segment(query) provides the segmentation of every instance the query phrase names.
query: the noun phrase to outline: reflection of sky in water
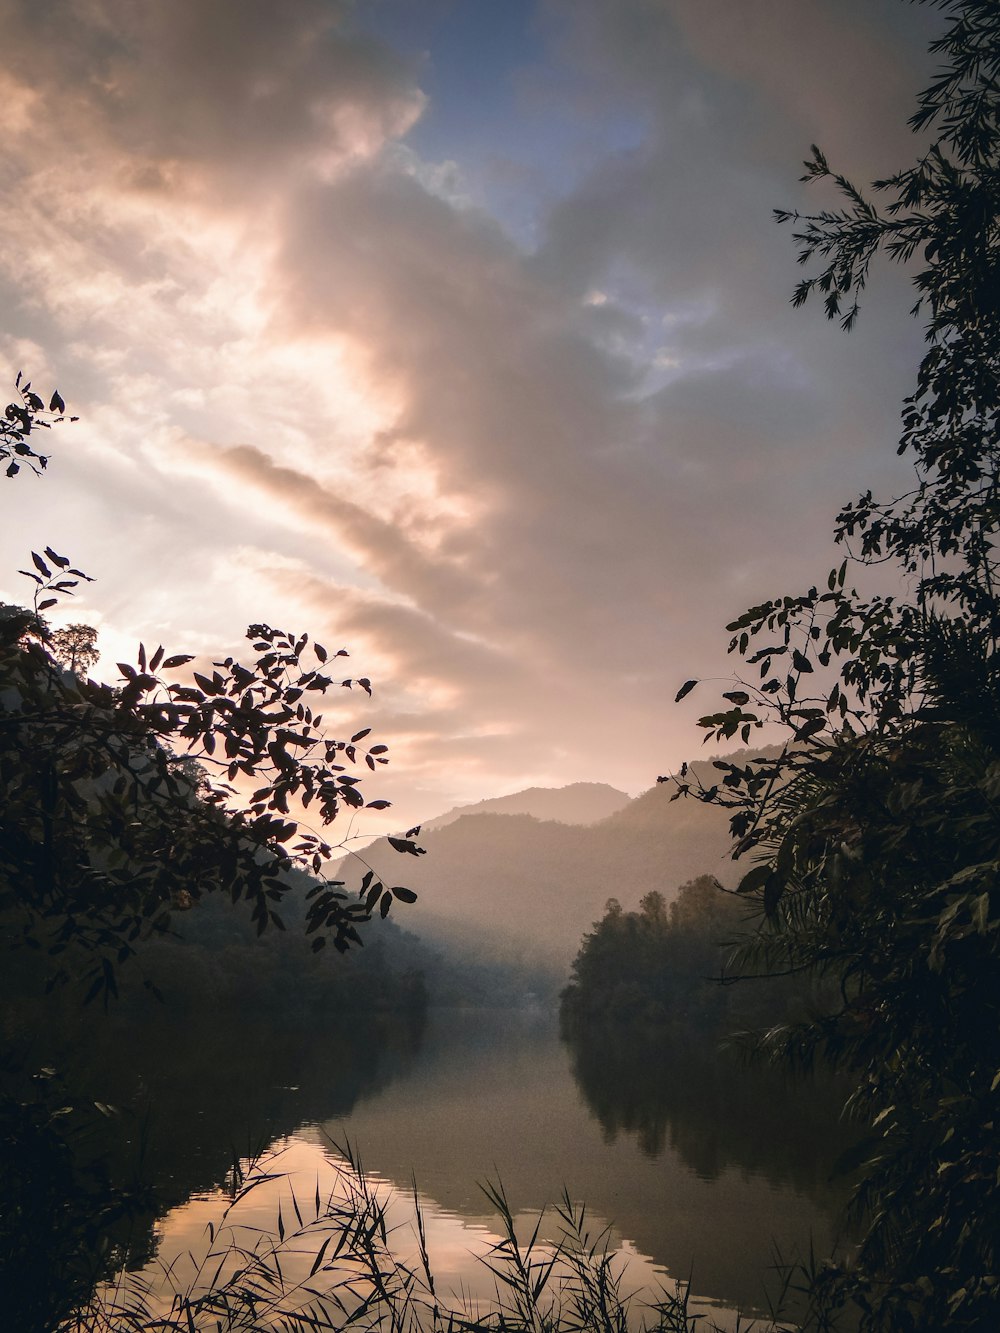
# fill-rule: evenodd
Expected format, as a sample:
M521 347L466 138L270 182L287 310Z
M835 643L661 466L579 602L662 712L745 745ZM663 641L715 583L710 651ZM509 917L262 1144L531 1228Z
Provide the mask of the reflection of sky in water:
M342 1299L352 1308L347 1280L357 1275L343 1257L330 1263L337 1239L330 1241L327 1257L315 1279L309 1276L318 1252L330 1236L340 1236L339 1226L326 1220L328 1204L345 1203L356 1194L357 1178L349 1164L326 1145L316 1127L275 1143L260 1165L261 1182L228 1212L229 1198L222 1191L198 1195L168 1212L157 1225L157 1257L132 1282L150 1284L159 1313L167 1312L174 1292L196 1295L205 1290L207 1278L231 1274L237 1261L221 1259L232 1243L263 1255L277 1245L286 1295L272 1313L301 1307L307 1299L300 1283L322 1290L326 1283L337 1284ZM498 1281L485 1262L502 1235L499 1215L487 1212L477 1221L461 1217L419 1192L426 1245L438 1297L446 1308L476 1311L496 1306ZM646 1305L664 1288L673 1291L673 1277L599 1217L587 1214L586 1228L592 1240L605 1234L621 1280L621 1296L630 1298L636 1327L642 1322ZM397 1261L420 1272L419 1244L412 1191L366 1171L368 1186L383 1206L390 1251ZM552 1208L542 1216L534 1260L545 1264L562 1235L561 1220ZM691 1299L691 1313L708 1312L725 1327L735 1327L734 1313L712 1301ZM538 1213L518 1212L514 1227L523 1245L538 1223ZM416 1284L417 1301L432 1298L422 1283ZM278 1235L279 1209L284 1229L284 1241ZM355 1288L354 1302L363 1295L364 1285ZM548 1290L557 1291L558 1269ZM293 1195L304 1225L299 1227ZM117 1294L128 1296L128 1286Z

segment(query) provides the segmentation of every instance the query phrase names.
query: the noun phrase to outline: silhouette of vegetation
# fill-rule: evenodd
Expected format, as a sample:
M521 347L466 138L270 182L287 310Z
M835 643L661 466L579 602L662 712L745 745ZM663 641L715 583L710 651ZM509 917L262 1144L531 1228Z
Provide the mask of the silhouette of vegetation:
M407 884L421 893L420 921L437 942L448 941L480 956L517 957L558 972L561 986L583 934L604 908L610 885L625 884L635 899L650 891L672 892L677 884L712 869L730 889L739 881L738 871L726 857L731 844L726 811L702 804L669 802L670 789L659 784L597 821L578 825L523 813L473 812L437 828L433 820L423 826L422 841L429 856L408 868ZM381 840L365 850L365 859L386 878L394 854ZM665 882L664 867L669 867L673 880Z
M500 1181L480 1186L500 1232L477 1257L494 1280L496 1297L485 1310L470 1297L443 1292L435 1276L427 1223L415 1189L409 1200L368 1177L351 1145L333 1145L341 1156L332 1182L299 1193L282 1175L280 1154L234 1163L222 1215L206 1228L203 1242L187 1254L146 1274L124 1273L97 1290L87 1305L59 1326L59 1333L128 1329L135 1333L208 1327L230 1333L245 1329L376 1330L388 1327L404 1333L657 1333L723 1333L711 1317L691 1312L687 1283L630 1293L625 1282L627 1261L614 1249L609 1229L594 1230L585 1209L565 1195L553 1209L544 1209L526 1238ZM781 1265L769 1319L737 1322L736 1333L781 1333L797 1296L790 1267ZM551 1213L557 1228L556 1241L542 1240L541 1229ZM261 1196L271 1205L273 1222L261 1226ZM413 1243L400 1239L405 1228Z
M87 672L96 664L100 657L100 653L96 646L97 632L93 627L82 623L75 623L49 634L50 651L59 663L74 673Z
M768 1064L748 1067L740 1051L705 1040L703 1031L609 1023L571 1026L562 1035L571 1052L573 1076L609 1142L633 1135L644 1156L655 1160L670 1148L700 1178L715 1181L730 1168L762 1176L776 1187L787 1184L814 1199L832 1215L842 1212L848 1197L848 1177L838 1165L849 1160L857 1143L858 1132L838 1114L846 1090L844 1080L820 1075L808 1082L793 1078L789 1071ZM780 1106L781 1134L775 1134Z
M415 893L365 873L359 897L329 873L334 857L344 853L325 833L341 811L388 806L386 800L365 800L356 767L373 771L387 762L385 744L371 744L367 726L340 740L324 733L319 700L333 688L372 691L368 679L341 679L336 660L347 655L263 624L249 627L253 655L246 664L227 656L178 681L175 673L196 659L140 645L136 663L119 663L119 685L96 683L86 675L98 658L95 630L81 622L51 631L44 614L91 578L52 547L30 553L33 605L0 607L0 923L4 947L4 1046L0 1112L0 1265L5 1273L4 1314L25 1330L49 1330L88 1300L96 1282L124 1260L123 1240L140 1220L147 1230L153 1219L151 1191L136 1175L112 1168L104 1119L115 1114L104 1090L81 1092L87 1081L64 1045L55 1064L41 1064L38 1051L50 1042L53 1014L41 1014L38 983L81 982L85 1001L118 997L121 968L147 991L146 1003L132 994L128 1010L155 1033L153 972L159 962L203 1023L206 1010L218 1020L221 1003L270 1002L278 1015L291 1001L346 999L324 992L318 969L293 965L280 948L268 968L253 946L262 933L294 924L316 954L329 940L340 953L361 942L360 928L396 901L413 902ZM16 396L0 422L0 461L9 480L48 467L36 439L67 419L59 393L46 404L18 375ZM425 992L417 973L373 975L356 968L357 1000L373 1010L422 1012ZM164 945L180 913L205 914L201 956ZM250 928L237 942L212 937L215 904L246 904ZM416 856L422 851L409 835L393 840L394 850ZM97 1031L85 1021L79 1047L92 1052ZM63 1001L63 1020L80 995Z
M21 572L35 584L33 608L0 618L0 786L5 798L0 823L0 914L15 941L58 961L57 980L82 972L89 998L117 993L117 970L146 938L169 928L171 916L215 892L248 904L258 931L285 926L278 909L291 889L290 871L297 866L320 878L309 890L305 928L318 951L329 939L340 952L361 941L358 929L377 907L384 918L395 899L410 903L417 896L404 886L387 887L369 871L362 879L362 899L350 898L342 881L321 876L336 853L343 851L305 821L313 815L325 830L343 809L384 808L389 802L365 799L352 766L373 770L387 762L385 744L370 744L367 726L345 739L332 739L323 732L320 699L332 688L372 690L368 679L337 679L332 670L345 649L332 653L308 638L258 623L247 631L254 653L247 664L226 656L181 682L170 676L195 658L140 646L136 664L119 663L121 686L98 684L82 674L96 659L94 630L80 624L49 634L41 615L90 578L51 547L31 554L32 568ZM0 442L0 459L9 457L8 478L27 466L37 474L48 461L34 446L34 434L62 420L64 401L55 393L48 408L18 377L19 400L7 407ZM417 855L422 851L410 836L391 840L394 850Z
M820 265L795 288L795 305L820 295L828 317L853 327L870 266L878 254L916 265L917 312L926 313L928 347L903 413L899 451L913 460L914 489L886 503L867 493L841 510L835 532L847 555L821 589L765 601L731 623L731 649L748 668L717 711L701 719L710 739L744 738L766 723L783 727L788 740L779 758L746 764L718 761L713 784L679 783L729 810L738 853L755 860L739 888L762 912L761 928L744 947L739 964L749 972L817 973L837 979L842 1000L832 1014L769 1033L764 1046L799 1065L821 1060L852 1076L851 1110L870 1130L869 1154L855 1202L866 1227L855 1263L826 1268L820 1278L833 1301L853 1305L862 1329L983 1329L1000 1320L1000 1160L996 1130L1000 1059L1000 681L997 531L1000 526L1000 85L1000 11L993 0L945 0L946 30L931 48L944 62L910 124L938 135L914 166L876 184L873 199L832 171L818 148L806 164L806 179L833 179L845 207L806 217L779 211L795 228L802 263ZM853 564L886 566L899 580L886 591L861 595L846 580Z
M324 969L335 983L331 1006L311 1007L308 997L296 1013L291 998L273 1014L251 996L249 1006L193 1009L182 1001L162 1005L129 993L130 973L123 974L123 1001L95 1018L63 989L16 1015L22 1020L0 1077L0 1267L3 1273L4 1325L23 1333L47 1333L88 1303L95 1288L122 1268L137 1269L152 1261L157 1251L156 1219L194 1194L222 1187L235 1155L294 1132L303 1120L349 1115L359 1098L377 1090L420 1047L422 1011L387 1007L408 1002L403 986L377 977L365 951L354 951L337 967ZM340 971L353 972L357 993L343 1010L337 1007ZM252 1058L233 1059L233 1051L252 1052ZM363 1007L377 991L381 1004Z
M638 911L625 911L617 899L609 899L604 916L586 936L571 969L571 981L561 994L560 1014L563 1028L584 1041L595 1026L627 1025L631 1032L647 1028L686 1033L697 1030L719 1039L739 1029L782 1021L814 1000L812 984L795 979L767 978L754 987L726 985L728 961L737 940L747 930L748 904L736 894L724 890L713 876L703 875L681 886L669 907L660 891L652 890L641 899Z

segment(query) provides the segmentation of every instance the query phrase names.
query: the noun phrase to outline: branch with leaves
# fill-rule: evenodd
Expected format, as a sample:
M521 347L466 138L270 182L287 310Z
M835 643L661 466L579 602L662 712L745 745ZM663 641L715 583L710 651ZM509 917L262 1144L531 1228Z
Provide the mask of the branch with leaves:
M8 478L14 478L24 467L39 475L46 467L50 458L36 448L34 440L28 439L36 432L48 429L64 420L76 421L76 417L65 418L65 404L58 391L52 393L47 410L41 397L32 390L30 381L22 383L23 376L19 371L15 382L16 398L7 405L0 422L0 464Z
M368 744L368 726L338 740L325 731L320 700L333 688L372 692L369 679L334 676L330 668L347 653L260 623L247 631L255 654L246 664L229 656L183 681L170 676L196 658L139 645L136 663L119 662L120 686L88 680L84 670L97 650L75 634L69 670L55 636L41 630L43 614L90 577L51 547L31 555L32 568L21 571L34 584L33 609L0 619L0 906L20 943L64 958L55 977L70 976L70 960L84 957L89 998L116 994L115 973L150 933L170 929L171 913L192 907L203 895L220 891L249 904L258 931L285 928L278 908L300 871L313 877L306 928L318 950L329 940L339 952L363 941L359 929L377 905L385 917L393 901L412 902L417 896L403 886L387 887L369 871L356 897L323 869L346 845L325 832L344 810L385 810L388 800L364 798L357 766L373 772L388 762L386 744ZM26 385L12 435L27 436L41 423L42 401ZM397 850L416 855L422 852L410 835L392 841Z
M916 485L887 503L867 492L840 510L834 533L849 555L821 590L770 598L731 622L729 649L743 666L719 707L699 719L708 740L781 736L777 755L715 762L719 783L703 785L681 773L677 789L730 808L735 854L754 857L739 892L758 909L759 929L745 941L736 965L753 976L795 969L831 977L839 986L840 1004L801 1023L762 1035L762 1048L800 1066L823 1060L856 1080L847 1111L867 1124L870 1142L855 1201L862 1239L852 1268L831 1263L819 1279L827 1295L852 1306L863 1331L994 1328L1000 1315L997 1120L1000 1074L1000 548L1000 10L994 0L939 0L949 26L931 49L946 59L910 124L938 135L915 166L873 186L881 209L830 167L817 148L806 165L808 179L831 178L845 207L807 217L781 210L777 220L795 225L801 263L820 267L794 289L795 306L820 295L826 315L852 328L875 255L922 265L913 277L929 340L913 392L903 403L899 453L913 460ZM893 591L863 596L845 580L852 563L896 574Z

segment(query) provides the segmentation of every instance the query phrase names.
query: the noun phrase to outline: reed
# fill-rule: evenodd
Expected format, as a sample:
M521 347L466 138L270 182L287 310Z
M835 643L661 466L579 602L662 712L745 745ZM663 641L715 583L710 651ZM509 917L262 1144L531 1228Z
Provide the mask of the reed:
M56 1333L317 1333L352 1329L360 1333L724 1333L710 1318L689 1309L689 1282L645 1294L624 1290L627 1262L613 1249L610 1229L591 1230L585 1206L574 1203L565 1192L559 1204L540 1213L527 1240L517 1236L514 1215L500 1181L480 1187L500 1221L499 1237L480 1259L493 1277L494 1296L486 1302L439 1292L428 1250L425 1218L414 1186L401 1221L401 1193L370 1179L351 1144L334 1144L342 1160L334 1187L322 1193L318 1182L307 1200L280 1169L280 1150L244 1164L234 1160L225 1206L218 1220L207 1225L207 1244L199 1257L191 1251L137 1275L124 1268L56 1329ZM779 1296L765 1321L737 1319L735 1333L791 1333L802 1324L785 1322L781 1312L794 1290L793 1265L782 1265ZM262 1189L280 1187L271 1225L262 1227L247 1202ZM556 1239L541 1239L542 1223L555 1217ZM401 1228L412 1228L412 1244L400 1243Z

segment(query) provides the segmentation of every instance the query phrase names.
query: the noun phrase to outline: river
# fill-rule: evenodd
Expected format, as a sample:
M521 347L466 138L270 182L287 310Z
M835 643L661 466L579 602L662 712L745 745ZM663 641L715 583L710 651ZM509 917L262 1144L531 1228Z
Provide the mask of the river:
M205 1242L207 1222L217 1222L226 1199L215 1188L236 1145L255 1141L302 1199L344 1165L337 1147L350 1144L378 1188L393 1195L402 1248L416 1244L409 1223L415 1182L440 1296L452 1291L488 1302L495 1282L481 1258L502 1227L481 1184L501 1182L521 1231L564 1194L587 1205L591 1230L610 1227L610 1242L626 1265L628 1290L690 1279L697 1307L732 1327L734 1310L758 1314L765 1304L763 1282L776 1257L831 1249L845 1191L830 1184L832 1160L841 1138L829 1098L789 1089L770 1071L751 1071L714 1055L706 1043L671 1044L610 1034L571 1047L560 1040L553 1012L432 1011L424 1028L393 1040L356 1023L348 1051L342 1041L293 1041L274 1031L231 1053L230 1072L214 1044L201 1060L192 1057L193 1088L184 1116L156 1084L155 1065L141 1078L159 1108L147 1130L159 1147L160 1188L173 1203L155 1225L155 1251L160 1264ZM255 1192L246 1220L266 1229L276 1226L274 1189ZM540 1240L554 1239L559 1221L550 1211L541 1225Z

